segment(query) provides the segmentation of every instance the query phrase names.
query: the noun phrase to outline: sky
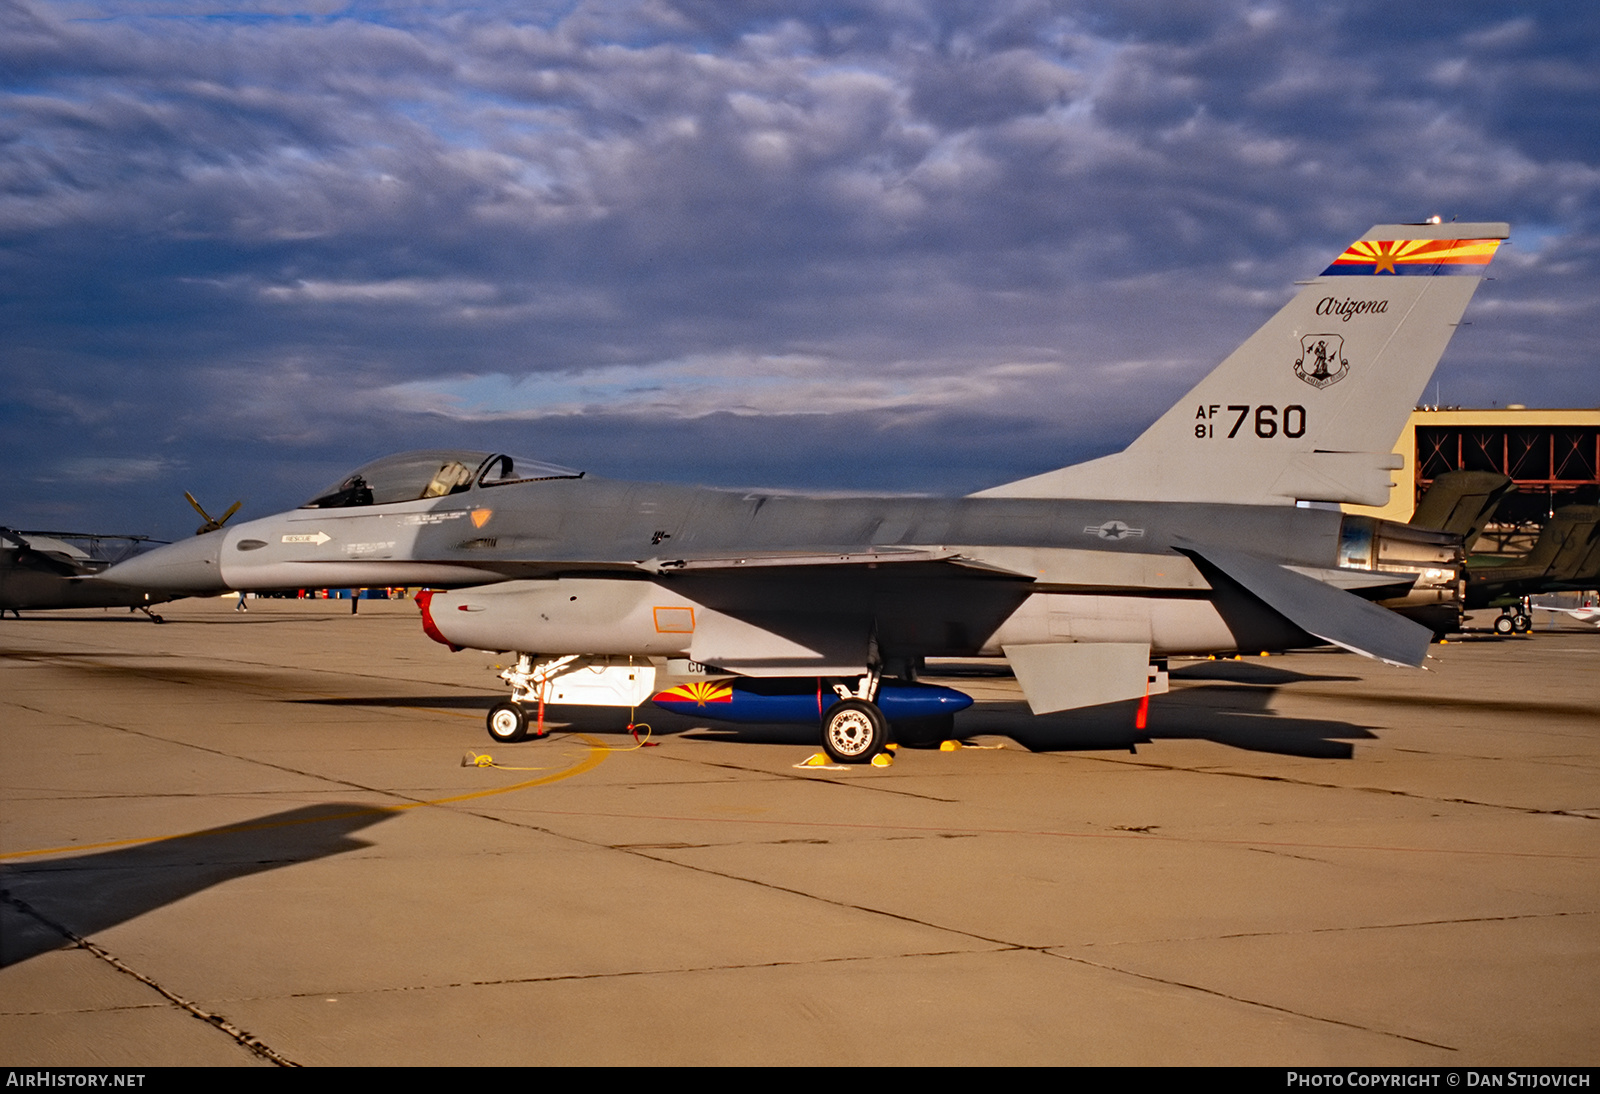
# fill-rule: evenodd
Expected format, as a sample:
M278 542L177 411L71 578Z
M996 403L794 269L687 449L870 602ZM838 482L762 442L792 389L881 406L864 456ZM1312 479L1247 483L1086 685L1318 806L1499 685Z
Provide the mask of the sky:
M636 3L214 2L207 0L0 0L0 525L182 537L199 521L181 497L189 489L215 514L242 497L245 519L299 504L367 459L421 446L509 451L611 477L832 492L964 493L1122 448L1369 226L1431 217L1513 224L1427 394L1448 405L1597 407L1600 395L1600 6L1585 2L1423 4L1182 0L791 3L661 0Z

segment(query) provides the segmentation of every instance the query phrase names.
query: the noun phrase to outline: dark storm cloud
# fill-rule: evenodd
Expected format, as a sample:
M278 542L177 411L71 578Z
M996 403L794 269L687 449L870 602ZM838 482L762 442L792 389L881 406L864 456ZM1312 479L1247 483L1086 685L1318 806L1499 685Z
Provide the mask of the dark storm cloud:
M490 4L0 0L0 365L10 521L97 523L96 513L183 532L178 489L252 494L252 508L293 503L354 461L422 444L512 448L608 474L872 489L971 489L1119 446L1370 223L1438 214L1511 221L1519 230L1439 372L1450 402L1596 403L1587 345L1595 325L1600 21L1584 6L1174 3Z

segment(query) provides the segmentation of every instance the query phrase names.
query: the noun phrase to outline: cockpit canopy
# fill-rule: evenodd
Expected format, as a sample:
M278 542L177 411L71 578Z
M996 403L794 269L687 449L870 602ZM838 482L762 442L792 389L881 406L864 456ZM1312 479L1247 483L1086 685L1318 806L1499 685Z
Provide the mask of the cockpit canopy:
M473 488L552 479L582 478L582 472L535 460L503 454L444 450L418 450L385 457L362 466L300 507L326 509L377 505L441 497L467 491Z

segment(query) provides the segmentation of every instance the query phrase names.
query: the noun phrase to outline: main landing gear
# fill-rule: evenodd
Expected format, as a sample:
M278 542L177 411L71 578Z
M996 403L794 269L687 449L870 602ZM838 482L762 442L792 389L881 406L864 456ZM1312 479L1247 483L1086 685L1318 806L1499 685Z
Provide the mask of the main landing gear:
M822 717L822 741L825 752L834 762L842 764L870 762L873 756L885 749L890 739L889 723L875 702L882 671L874 666L862 679L853 693L845 684L832 685L841 701L829 708Z
M1506 636L1514 634L1526 634L1532 631L1532 620L1525 605L1503 607L1502 614L1494 620L1493 629L1497 635Z

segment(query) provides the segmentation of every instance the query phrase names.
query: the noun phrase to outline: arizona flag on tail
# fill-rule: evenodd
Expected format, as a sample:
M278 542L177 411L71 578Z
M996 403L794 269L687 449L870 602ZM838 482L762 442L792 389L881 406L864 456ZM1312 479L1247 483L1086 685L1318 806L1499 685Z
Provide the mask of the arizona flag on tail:
M1482 276L1502 240L1497 239L1407 240L1362 240L1353 244L1323 272L1323 276L1376 275L1465 275Z

